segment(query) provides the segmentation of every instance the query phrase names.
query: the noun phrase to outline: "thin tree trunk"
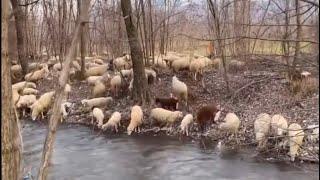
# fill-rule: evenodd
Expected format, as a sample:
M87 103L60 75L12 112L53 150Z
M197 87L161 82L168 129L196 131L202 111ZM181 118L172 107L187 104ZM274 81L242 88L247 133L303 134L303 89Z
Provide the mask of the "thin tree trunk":
M292 71L294 71L296 66L297 61L299 58L300 57L301 45L299 41L301 38L302 29L301 28L301 17L299 4L300 0L295 0L296 10L296 17L297 29L297 33L296 40L297 40L295 44L295 51L294 58L292 64Z
M13 11L15 19L15 23L17 36L17 45L18 57L20 64L22 68L23 75L25 75L28 71L28 64L27 60L25 40L23 31L25 28L23 27L24 21L25 16L24 18L23 12L21 8L18 4L18 0L11 0L12 8L13 6Z
M90 1L86 0L81 8L81 13L78 19L78 24L72 39L71 46L68 51L64 65L60 75L57 88L55 94L55 99L53 107L53 113L50 119L49 126L49 130L45 140L45 144L44 144L42 157L39 171L38 176L38 180L47 180L49 162L52 154L58 123L60 119L60 107L63 99L64 89L69 77L70 64L75 57L75 49L78 43L80 35L80 30L82 25L86 22L84 15L88 13Z
M8 37L9 5L9 0L2 0L1 3L2 11L1 22L2 26L1 37L2 44L1 53L2 60L1 67L1 78L2 90L1 94L2 100L1 104L2 106L1 110L2 114L1 119L1 140L2 176L0 176L4 179L11 180L20 180L22 176L21 175L22 143L19 121L14 114L12 99L11 73L10 64L8 54Z
M131 54L133 66L134 79L133 86L133 99L142 103L143 104L150 101L150 96L147 84L143 62L143 56L142 52L138 38L138 36L136 28L133 23L132 13L132 9L130 0L121 0L121 6L123 14L123 16L126 26L127 35L128 37Z

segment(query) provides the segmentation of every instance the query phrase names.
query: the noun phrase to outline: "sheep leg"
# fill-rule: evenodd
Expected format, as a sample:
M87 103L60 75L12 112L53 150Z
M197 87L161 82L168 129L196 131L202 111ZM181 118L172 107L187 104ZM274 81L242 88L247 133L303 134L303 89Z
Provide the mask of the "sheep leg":
M117 124L116 123L115 128L116 134L118 131Z
M41 113L41 118L44 119L43 110Z
M25 109L23 109L23 116L25 116Z
M188 134L188 129L190 128L186 127L186 134L188 137L189 132Z

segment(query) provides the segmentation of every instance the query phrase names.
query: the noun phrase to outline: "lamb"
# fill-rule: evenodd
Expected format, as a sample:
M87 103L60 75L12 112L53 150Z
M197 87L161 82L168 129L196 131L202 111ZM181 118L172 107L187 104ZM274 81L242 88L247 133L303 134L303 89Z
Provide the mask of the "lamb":
M178 106L178 99L174 98L175 97L171 97L169 98L156 98L155 101L156 104L160 104L161 108L167 109L170 110L176 110Z
M167 125L171 125L171 128L170 128L172 131L172 126L174 122L183 117L183 113L180 111L171 111L161 108L155 108L151 110L151 112L150 117L154 119L160 123L166 123Z
M27 74L25 76L25 80L28 81L37 81L43 78L47 77L47 76L49 72L48 67L47 65L43 65L45 66L40 70L35 71Z
M143 112L140 106L136 105L132 107L131 112L131 118L130 123L127 128L127 131L128 135L131 135L132 131L136 131L136 129L139 133L140 131L140 127L138 127L142 124L143 120Z
M91 121L93 124L93 117L97 120L98 124L98 127L101 128L103 124L104 116L103 111L99 108L94 108L92 112L92 121Z
M286 134L286 129L288 128L288 124L286 119L281 115L279 114L277 114L273 116L271 120L271 129L272 133L276 134L278 136L282 136L285 132Z
M108 67L107 65L100 65L96 67L94 67L87 69L85 73L86 77L93 76L100 76L102 75L107 71Z
M262 113L258 115L257 118L254 123L254 130L256 138L256 140L258 143L258 148L264 147L267 142L267 135L269 131L270 127L271 119L270 115L266 113Z
M95 85L95 83L97 80L101 80L103 77L104 76L90 76L88 77L87 77L86 81L87 81L89 85Z
M172 81L172 91L175 96L178 97L179 101L182 100L184 100L186 103L187 108L188 106L188 89L186 84L178 79L176 76L173 76Z
M240 121L237 115L233 113L228 113L225 118L223 123L220 124L219 128L221 129L235 134L236 136L237 141L238 141L237 137L237 133L240 126Z
M34 95L23 95L25 96L20 96L20 97L16 105L16 106L18 109L22 109L23 111L23 116L25 116L25 108L30 108L31 105L35 102L36 102L36 96Z
M291 158L291 161L294 161L297 154L298 154L298 149L299 151L301 144L302 146L304 136L304 132L299 124L295 123L291 124L290 124L288 128L289 138L289 143L290 149L289 154Z
M116 111L116 113L115 111L109 119L108 122L103 125L102 124L102 129L105 130L110 127L114 127L115 131L118 132L118 126L122 125L120 123L121 117L121 113L120 113Z
M115 95L117 95L122 83L122 80L120 75L117 75L113 77L110 82L111 90L114 94Z
M31 88L24 88L22 92L22 95L25 95L36 94L34 95L38 94L39 91L35 89Z
M30 82L22 81L24 82L20 82L12 85L12 89L17 89L15 90L20 91L24 89L25 88L32 88L36 89L36 84L32 82Z
M112 102L113 101L112 97L99 97L101 98L85 99L81 100L81 104L85 106L85 107L89 107L90 109L94 107L97 107L107 105L107 104Z
M181 122L180 127L183 134L186 133L187 137L189 133L190 124L191 125L193 121L193 117L192 114L189 114L185 115Z
M100 80L96 81L94 86L92 92L94 98L98 97L102 97L104 94L106 90L106 87L104 83Z
M214 104L211 104L203 106L197 111L197 117L196 121L199 126L202 133L205 127L208 122L211 123L211 122L216 123L217 120L219 119L221 111L220 112L219 106L217 106Z
M60 111L62 115L61 118L61 123L62 123L64 119L65 119L68 114L69 110L67 110L73 106L73 104L69 102L64 102L61 104Z
M44 93L31 107L32 111L32 115L31 115L33 120L37 120L36 119L41 112L41 114L43 119L43 112L47 110L52 103L52 100L55 93L55 91L49 91L51 92Z

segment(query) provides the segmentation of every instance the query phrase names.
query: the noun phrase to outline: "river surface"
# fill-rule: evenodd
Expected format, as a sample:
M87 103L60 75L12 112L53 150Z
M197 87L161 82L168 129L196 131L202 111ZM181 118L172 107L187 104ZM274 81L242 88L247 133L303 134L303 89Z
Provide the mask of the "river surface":
M88 127L71 125L61 125L57 132L49 175L49 180L172 180L257 180L311 180L319 179L319 169L318 165L306 165L307 168L296 167L292 164L284 163L280 163L262 162L257 160L253 157L254 151L239 152L221 151L212 143L202 143L165 136L128 136L125 134L108 136L94 131ZM26 167L31 167L32 174L35 176L39 167L43 145L47 131L47 126L28 122L24 126L23 130L24 150L24 162Z

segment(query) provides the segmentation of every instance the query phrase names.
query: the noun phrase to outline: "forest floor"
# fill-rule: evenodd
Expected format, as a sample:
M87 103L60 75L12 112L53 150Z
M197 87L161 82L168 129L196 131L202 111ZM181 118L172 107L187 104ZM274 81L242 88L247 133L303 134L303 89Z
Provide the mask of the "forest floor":
M255 146L255 136L253 130L253 123L258 114L263 113L267 113L271 115L277 114L281 114L287 119L289 124L297 122L304 128L310 125L319 124L319 91L307 97L293 98L288 88L288 84L282 74L284 67L275 61L270 61L263 59L256 58L248 63L244 69L234 71L229 73L229 78L231 93L226 92L226 84L219 69L213 69L206 71L203 77L205 88L202 85L201 81L196 81L192 79L188 72L180 72L176 74L179 79L186 83L194 98L190 100L188 113L192 113L195 118L198 108L212 102L219 104L224 108L217 123L222 122L227 112L233 112L240 118L241 122L240 129L238 135L240 143L235 146ZM102 131L97 128L95 123L91 125L91 117L89 112L82 111L80 100L90 98L91 88L85 81L76 81L69 84L72 86L72 91L69 96L69 101L75 103L74 107L64 123L71 123L84 124L93 128L98 131ZM130 120L130 109L134 104L127 94L123 96L115 99L113 103L106 107L102 108L105 113L105 120L106 122L114 111L119 111L122 115L120 133L125 133ZM199 139L204 136L216 141L220 141L234 149L235 143L234 138L231 139L218 129L218 125L213 124L205 134L200 134L196 126L192 127L189 137L182 137L189 139ZM168 97L171 90L171 82L173 74L171 70L158 70L158 76L162 80L151 86L151 90L152 100L155 96L160 97ZM283 160L288 160L289 156L287 154L288 150L284 151L276 148L273 140L269 140L267 147L264 151L260 151L260 155L266 159ZM155 107L154 102L149 105L143 106L145 121L142 127L143 129L142 134L152 134L167 133L162 129L154 127L150 122L148 117L151 109ZM318 154L312 147L317 145L306 142L306 146L301 154L300 160L313 161L318 162ZM57 78L52 76L38 83L38 88L41 94L50 90L54 90ZM176 123L173 132L167 135L179 136L183 136L179 132L179 123ZM312 69L305 69L314 74L319 78L318 73ZM107 135L114 132L109 130L103 133ZM110 96L109 92L105 95ZM184 115L188 112L183 111ZM306 135L311 132L305 132Z

